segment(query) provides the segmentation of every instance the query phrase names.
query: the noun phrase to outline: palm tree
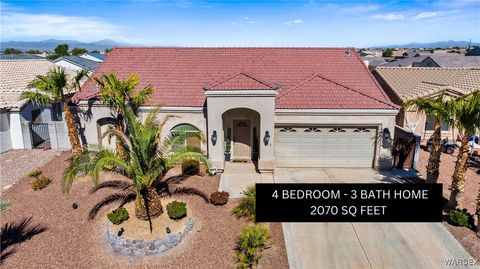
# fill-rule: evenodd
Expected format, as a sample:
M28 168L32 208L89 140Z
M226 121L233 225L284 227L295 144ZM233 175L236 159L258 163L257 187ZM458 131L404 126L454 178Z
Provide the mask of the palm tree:
M124 118L127 107L132 107L136 114L137 109L148 100L153 91L152 87L146 87L138 91L134 90L140 81L139 77L136 74L132 75L126 80L120 80L115 73L105 73L101 78L97 77L94 78L97 83L103 88L100 91L100 97L103 103L109 105L110 109L116 113L116 127L120 132L125 133L125 127ZM124 155L120 140L116 139L116 149L119 154Z
M80 81L87 77L87 71L85 70L78 71L76 75L72 79L71 83L68 82L68 77L63 67L54 67L45 75L38 75L29 85L30 91L23 92L20 97L21 100L25 99L33 103L46 106L55 104L56 103L63 103L63 110L66 123L67 124L68 134L72 148L72 153L75 157L81 152L81 146L75 120L68 105L69 97L75 93L80 87Z
M187 138L186 134L179 133L161 139L160 135L163 127L168 118L167 116L161 123L156 120L159 109L154 109L148 113L143 123L135 115L132 109L127 107L125 111L126 122L129 132L128 136L115 128L110 128L106 135L114 137L122 143L126 155L122 156L117 152L97 146L91 146L77 158L72 159L71 163L64 176L64 190L69 192L72 184L78 175L85 174L91 175L93 181L96 186L93 191L108 187L123 191L121 194L115 194L104 199L100 204L106 204L117 201L126 201L130 198L135 197L135 212L138 219L145 220L157 217L162 214L163 210L160 198L159 191L171 193L167 185L173 180L163 178L168 170L181 161L188 159L195 159L209 168L208 159L197 149L188 147L184 148L175 147L179 142ZM120 180L108 181L98 184L101 171L110 171L122 175L131 180L131 183ZM90 216L95 215L100 207L96 206ZM192 190L183 189L183 193L196 193ZM133 193L128 191L133 189Z
M441 149L441 121L451 122L451 113L447 99L446 101L443 94L438 97L434 98L430 97L424 98L420 98L409 100L403 105L404 109L416 108L419 113L424 113L427 119L435 119L434 132L432 136L432 140L433 148L430 154L427 166L427 174L426 183L437 183L439 172Z
M448 207L453 208L464 208L464 198L463 196L466 178L467 167L467 163L470 151L469 146L469 139L480 127L480 91L477 90L463 97L451 101L451 104L454 115L454 123L459 131L461 144L457 158L455 169L452 177L452 181L450 198L448 203ZM477 209L477 215L479 214Z

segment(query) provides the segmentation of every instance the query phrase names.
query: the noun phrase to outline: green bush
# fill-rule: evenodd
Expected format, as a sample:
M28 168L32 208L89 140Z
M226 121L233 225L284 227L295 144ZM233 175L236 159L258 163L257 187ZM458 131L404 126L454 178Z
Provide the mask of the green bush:
M243 227L240 235L237 242L236 251L237 267L242 269L245 268L252 268L257 265L262 256L263 250L267 248L267 244L270 237L269 232L267 228L260 225L251 226Z
M28 176L33 178L38 179L38 177L42 174L42 170L38 168L36 169L35 169L27 173Z
M187 217L187 212L186 203L183 202L173 201L166 206L168 215L171 219L178 220L184 218L186 215Z
M118 208L107 214L107 218L111 221L110 222L116 225L118 225L125 221L129 219L129 214L127 210L123 207L118 207Z
M238 217L238 218L245 217L251 220L255 220L255 211L256 195L256 191L255 186L249 186L246 191L244 191L239 204L237 207L235 207L233 211L234 215Z
M37 178L30 183L32 189L35 190L39 190L43 189L48 186L51 182L50 178L42 177L41 178Z
M182 175L186 176L191 175L195 175L199 174L200 170L200 164L198 160L190 159L186 160L184 160L181 165L182 167Z
M472 229L474 225L474 221L473 217L469 212L468 214L467 209L459 210L461 209L453 209L455 210L450 210L448 214L447 222L455 226L468 227L466 228Z

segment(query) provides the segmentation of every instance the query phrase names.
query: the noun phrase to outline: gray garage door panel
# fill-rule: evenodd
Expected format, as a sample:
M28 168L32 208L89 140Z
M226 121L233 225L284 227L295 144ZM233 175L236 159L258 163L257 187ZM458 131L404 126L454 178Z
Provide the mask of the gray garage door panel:
M285 127L285 128L275 128L275 145L276 167L372 167L375 148L376 128L348 127Z

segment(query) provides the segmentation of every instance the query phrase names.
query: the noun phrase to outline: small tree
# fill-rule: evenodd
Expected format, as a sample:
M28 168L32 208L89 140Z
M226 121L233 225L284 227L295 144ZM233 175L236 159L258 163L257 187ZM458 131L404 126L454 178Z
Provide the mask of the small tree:
M28 50L24 52L27 54L41 54L42 52L38 50Z
M71 55L75 56L82 55L88 52L89 51L84 48L74 48L73 50L72 48Z
M68 56L69 54L68 52L69 48L68 44L59 44L54 50L55 55L57 55L57 57L62 56Z
M393 55L394 49L390 48L388 48L384 50L382 54L383 57L393 57Z
M4 50L4 54L21 54L22 52L23 51L13 48L7 48Z

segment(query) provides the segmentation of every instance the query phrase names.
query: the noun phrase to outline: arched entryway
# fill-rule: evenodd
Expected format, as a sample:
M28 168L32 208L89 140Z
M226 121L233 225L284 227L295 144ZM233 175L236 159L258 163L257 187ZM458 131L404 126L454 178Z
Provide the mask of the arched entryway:
M259 138L260 124L260 114L254 110L246 108L236 108L225 111L222 115L225 159L225 161L257 161L260 153L259 148L259 144L260 136Z
M108 129L111 127L115 126L116 122L116 119L111 117L105 117L97 120L97 130L98 144L103 147L113 149L115 146L115 137L110 138L110 144L108 137L103 135L108 131Z

